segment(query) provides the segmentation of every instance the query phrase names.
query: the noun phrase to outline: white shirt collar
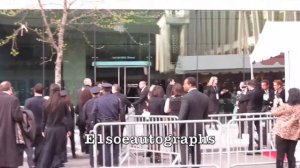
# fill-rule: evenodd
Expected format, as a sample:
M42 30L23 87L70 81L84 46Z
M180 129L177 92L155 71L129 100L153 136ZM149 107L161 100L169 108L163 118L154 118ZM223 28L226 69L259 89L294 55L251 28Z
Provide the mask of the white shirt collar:
M36 93L34 93L34 96L42 96L42 94Z

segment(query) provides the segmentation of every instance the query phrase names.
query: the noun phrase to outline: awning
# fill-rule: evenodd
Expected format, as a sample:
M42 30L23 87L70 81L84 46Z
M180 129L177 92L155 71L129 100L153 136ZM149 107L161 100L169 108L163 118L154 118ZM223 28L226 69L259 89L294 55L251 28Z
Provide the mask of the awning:
M300 22L266 22L257 42L253 51L250 56L252 61L260 62L261 61L267 59L271 57L277 56L282 53L285 53L291 51L295 51L299 50L300 30Z
M299 43L300 35L300 22L266 22L253 51L251 55L250 54L251 61L260 61L265 60L273 56L276 56L284 52L285 72L285 82L286 92L290 88L295 87L300 88L300 79L298 75L300 70L299 61L300 63L300 47ZM252 68L255 70L255 67Z
M135 68L140 67L144 67L151 66L151 62L149 61L96 61L95 64L97 68L110 68L127 67ZM92 66L94 66L94 62L92 62Z
M194 73L198 72L204 74L208 74L229 73L250 72L250 59L248 55L203 55L199 56L179 56L178 61L176 65L175 73L178 74ZM281 64L282 61L278 62L277 60L271 60L272 64L267 62L262 63L258 62L254 63L254 67L256 72L267 72L274 71L272 72L284 71L284 64Z

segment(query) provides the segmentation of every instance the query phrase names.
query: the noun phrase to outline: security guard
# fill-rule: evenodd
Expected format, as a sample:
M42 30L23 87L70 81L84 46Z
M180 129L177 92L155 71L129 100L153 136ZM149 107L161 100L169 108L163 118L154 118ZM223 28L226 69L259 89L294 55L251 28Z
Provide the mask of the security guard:
M93 123L95 123L91 121L92 119L92 112L94 103L100 92L100 88L97 86L96 86L89 89L91 93L93 98L88 100L83 107L83 112L86 123L86 130L87 134L89 131L93 129ZM92 167L93 165L93 145L89 145L90 164ZM101 163L101 156L99 152L98 157L98 162Z
M103 91L103 95L99 97L95 100L92 112L92 120L96 122L96 123L101 122L115 122L119 121L120 115L122 111L122 107L120 99L116 96L112 94L111 95L111 91L112 85L108 83L103 83L102 86ZM104 148L104 153L102 153L102 157L104 160L104 167L117 166L118 166L119 162L119 144L107 144L104 140L104 144L100 147L100 151L103 151L101 148ZM120 131L118 126L107 126L99 129L99 132L105 140L108 136L112 137L121 136L119 135L118 135Z

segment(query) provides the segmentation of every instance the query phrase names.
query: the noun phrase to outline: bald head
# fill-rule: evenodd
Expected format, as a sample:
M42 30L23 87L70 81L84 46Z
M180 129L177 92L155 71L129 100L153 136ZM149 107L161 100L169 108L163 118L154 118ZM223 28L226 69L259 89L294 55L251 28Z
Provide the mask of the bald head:
M92 82L90 78L85 78L83 82L84 86L92 86Z
M10 82L8 81L3 81L0 85L1 85L1 89L0 87L1 91L5 92L10 95L13 95L12 86Z
M4 81L1 83L2 91L9 91L11 88L12 87L10 82L8 81Z

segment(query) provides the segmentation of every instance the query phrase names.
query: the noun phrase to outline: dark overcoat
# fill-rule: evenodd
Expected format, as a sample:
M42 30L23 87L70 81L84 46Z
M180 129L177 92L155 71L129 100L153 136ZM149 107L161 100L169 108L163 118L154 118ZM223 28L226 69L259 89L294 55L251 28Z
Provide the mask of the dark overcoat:
M12 96L0 91L0 167L17 167L22 165L23 163L23 149L18 146L16 142L15 127L15 123L16 121L21 122L22 120L22 113L20 110L20 104L18 99L14 96Z

